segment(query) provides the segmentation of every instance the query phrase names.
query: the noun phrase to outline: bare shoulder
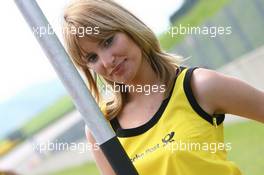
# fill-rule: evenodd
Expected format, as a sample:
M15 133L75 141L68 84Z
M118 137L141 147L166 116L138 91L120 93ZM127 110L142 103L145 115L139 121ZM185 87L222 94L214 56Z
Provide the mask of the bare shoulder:
M238 115L252 119L260 121L264 121L263 113L264 111L262 107L260 107L264 105L264 92L257 89L253 87L247 83L234 77L229 76L209 69L200 68L194 70L191 80L191 84L192 90L197 101L204 110L210 114L223 113L228 113Z
M220 82L216 80L219 79L222 75L214 71L207 69L201 68L199 68L194 70L191 79L191 85L192 91L195 97L195 98L199 104L207 113L212 115L217 112L216 111L216 110L211 97L214 92L215 88L215 87ZM221 111L217 111L220 113L221 113Z

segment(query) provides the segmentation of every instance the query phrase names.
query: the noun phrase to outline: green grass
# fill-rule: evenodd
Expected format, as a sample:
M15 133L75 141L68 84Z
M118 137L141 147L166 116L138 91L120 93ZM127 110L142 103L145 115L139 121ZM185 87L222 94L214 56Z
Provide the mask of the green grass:
M65 96L61 98L56 102L44 110L44 111L40 113L31 120L24 125L21 129L25 136L26 137L30 136L37 132L41 129L45 127L51 123L65 115L67 113L73 110L74 108L74 106L69 96Z
M72 168L66 169L62 171L54 173L48 174L51 175L85 175L83 174L88 175L100 175L100 174L95 164L93 163L85 163L87 164L83 164L83 165Z
M204 22L207 19L215 14L224 6L232 0L223 0L213 1L203 0L199 0L195 6L185 15L179 19L173 24L171 25L175 27L180 25L185 26L190 26L190 27L194 26L198 26ZM185 35L179 35L172 37L169 33L168 35L167 31L165 32L159 36L159 40L161 44L161 47L166 50L169 50L174 46L185 38Z
M52 104L45 109L23 125L22 127L17 130L22 133L22 137L21 137L16 140L16 145L12 146L12 150L14 148L21 143L27 138L33 135L57 120L62 117L66 114L74 110L74 105L69 96L64 96L59 99L53 104ZM0 140L0 147L5 144L8 140L2 139L4 140Z
M231 142L232 148L228 153L229 154L228 159L234 161L238 165L241 170L243 175L263 175L264 169L264 159L263 155L264 141L263 136L264 138L264 125L253 121L249 121L245 122L237 123L225 126L225 142ZM56 173L50 174L48 175L84 175L82 174L100 175L94 163L88 163L81 166L64 170Z
M264 169L264 155L263 151L264 145L264 125L260 123L252 121L239 123L231 124L225 128L225 142L231 142L232 146L232 150L228 153L228 158L236 163L239 167L244 175L263 175Z
M4 139L2 140L0 140L0 146L6 143L6 140Z

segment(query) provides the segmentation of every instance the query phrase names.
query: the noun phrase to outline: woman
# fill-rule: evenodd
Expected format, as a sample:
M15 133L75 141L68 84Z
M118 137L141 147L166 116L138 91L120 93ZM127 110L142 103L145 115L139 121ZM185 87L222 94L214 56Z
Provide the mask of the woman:
M230 145L224 143L223 132L224 113L228 113L243 116L257 121L264 122L264 109L260 106L264 106L264 93L237 79L223 75L214 71L200 68L186 68L178 66L179 59L161 51L158 41L150 29L132 14L111 0L78 0L69 5L65 10L64 19L64 37L68 51L77 67L83 72L89 84L89 88L115 131L121 143L140 174L156 174L161 175L166 174L193 175L199 173L205 175L237 175L241 174L236 165L226 159L226 150L230 149ZM102 174L109 175L114 174L113 170L100 150L93 150L96 162ZM102 86L112 86L112 98L105 99L99 91ZM88 130L87 137L92 144L96 142ZM152 90L146 95L144 89Z

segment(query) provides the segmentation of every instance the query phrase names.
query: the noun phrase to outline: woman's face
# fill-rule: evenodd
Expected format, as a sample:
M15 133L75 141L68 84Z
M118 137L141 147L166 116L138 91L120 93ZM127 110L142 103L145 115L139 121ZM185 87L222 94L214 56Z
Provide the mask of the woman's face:
M99 74L109 81L127 84L133 82L139 71L140 67L142 64L142 54L141 50L130 37L123 33L116 33L110 36L100 43L98 42L93 42L84 37L79 39L79 43L85 59L87 63L87 66L98 74Z

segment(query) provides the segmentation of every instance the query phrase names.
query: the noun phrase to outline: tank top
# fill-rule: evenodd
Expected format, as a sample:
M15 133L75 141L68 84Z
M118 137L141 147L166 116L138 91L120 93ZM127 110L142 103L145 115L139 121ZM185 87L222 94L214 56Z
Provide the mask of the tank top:
M191 85L191 78L193 71L197 68L181 68L180 72L175 80L174 86L171 91L169 97L164 100L155 114L148 122L136 128L124 129L120 127L117 118L112 119L110 122L118 138L138 172L141 175L202 175L240 175L241 173L237 166L232 162L227 159L227 150L231 150L231 144L224 143L223 126L224 114L210 115L201 108L197 102L192 92Z

